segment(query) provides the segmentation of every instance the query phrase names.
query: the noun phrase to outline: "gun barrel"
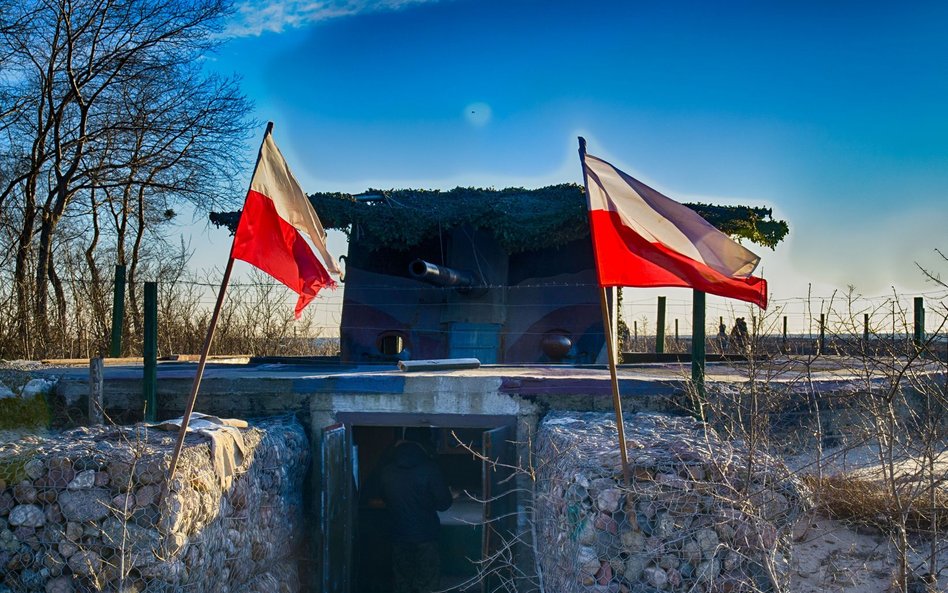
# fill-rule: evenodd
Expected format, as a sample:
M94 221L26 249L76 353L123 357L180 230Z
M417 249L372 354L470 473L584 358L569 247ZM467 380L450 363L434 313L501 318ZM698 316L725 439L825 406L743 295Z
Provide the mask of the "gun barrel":
M441 266L419 259L415 259L409 266L409 273L414 278L437 286L452 287L460 289L464 289L473 287L478 283L473 274L453 269L445 266Z

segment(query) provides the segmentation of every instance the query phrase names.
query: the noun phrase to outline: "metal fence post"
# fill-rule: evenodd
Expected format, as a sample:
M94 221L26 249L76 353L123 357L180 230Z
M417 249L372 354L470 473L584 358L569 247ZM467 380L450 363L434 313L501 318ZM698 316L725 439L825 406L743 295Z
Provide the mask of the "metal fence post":
M146 282L144 288L144 336L143 347L144 369L143 392L145 407L145 420L151 422L157 420L157 339L158 331L157 282Z
M783 351L786 353L788 350L788 329L787 331L788 325L788 318L785 314L783 317L782 334L782 341Z
M666 297L662 296L658 296L657 326L655 352L658 353L664 353L665 349L665 329L666 307Z
M104 365L102 356L90 358L89 373L89 390L88 413L88 420L90 425L100 425L104 423L104 399L103 395L104 385Z
M692 345L692 380L698 397L703 400L705 393L704 389L706 349L706 293L696 290L693 293L693 322Z
M914 297L914 343L916 348L918 349L922 348L926 340L925 331L925 318L924 301L923 297Z

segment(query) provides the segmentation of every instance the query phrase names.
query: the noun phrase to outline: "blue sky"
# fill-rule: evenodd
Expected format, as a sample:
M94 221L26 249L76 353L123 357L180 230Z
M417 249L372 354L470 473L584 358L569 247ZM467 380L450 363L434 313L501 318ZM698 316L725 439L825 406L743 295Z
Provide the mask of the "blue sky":
M306 191L361 191L369 187L538 186L582 179L576 155L576 135L587 137L589 150L679 200L767 205L790 224L791 234L775 251L754 246L776 298L804 296L810 282L819 294L853 285L864 295L884 295L893 286L905 292L931 291L914 262L948 273L933 249L948 250L948 34L948 3L795 2L598 2L434 0L264 0L245 4L228 29L232 37L208 64L214 71L240 75L260 121L274 120L274 136ZM212 243L196 261L211 266L214 252L225 258L229 240L218 232L202 231L192 244ZM246 147L248 179L256 146ZM346 248L338 236L330 244L337 253Z

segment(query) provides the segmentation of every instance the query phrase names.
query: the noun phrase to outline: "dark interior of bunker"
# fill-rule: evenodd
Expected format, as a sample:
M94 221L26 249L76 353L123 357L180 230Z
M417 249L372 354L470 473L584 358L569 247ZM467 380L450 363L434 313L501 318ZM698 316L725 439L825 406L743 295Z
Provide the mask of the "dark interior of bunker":
M483 567L482 560L503 544L503 530L511 530L509 523L514 506L508 471L497 466L497 461L507 463L511 446L508 425L493 428L436 426L385 426L353 424L345 427L348 463L340 460L333 462L336 477L340 475L340 465L351 465L351 502L341 512L327 499L328 516L343 520L324 524L327 529L326 545L337 549L326 550L327 568L335 573L330 581L349 573L352 592L358 593L380 593L393 591L393 543L391 514L382 496L381 476L386 465L392 463L396 446L407 441L420 445L438 468L453 496L452 504L447 510L438 512L440 523L437 545L440 555L440 590L481 591L492 579L483 582L478 579L478 570ZM327 483L323 490L328 499L344 497L338 489ZM339 524L347 525L349 533L342 533ZM324 463L333 458L324 456Z

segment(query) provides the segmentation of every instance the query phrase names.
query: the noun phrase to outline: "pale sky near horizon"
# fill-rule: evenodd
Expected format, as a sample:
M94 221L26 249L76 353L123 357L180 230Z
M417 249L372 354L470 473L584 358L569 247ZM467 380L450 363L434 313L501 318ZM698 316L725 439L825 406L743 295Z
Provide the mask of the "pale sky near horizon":
M305 190L361 192L367 188L533 187L582 180L576 152L576 135L585 135L590 151L678 200L768 206L790 225L790 236L775 250L750 245L763 259L758 272L766 277L776 300L806 296L809 284L821 296L851 285L868 296L934 291L915 263L946 275L948 266L934 251L948 249L948 37L948 3L924 2L902 5L868 2L580 2L497 0L267 0L243 3L228 30L231 37L207 65L217 73L239 75L259 121L274 120L274 137ZM223 265L230 244L225 232L204 228L203 220L187 227L199 266ZM248 179L263 125L245 148ZM342 254L346 244L337 234L329 247Z

